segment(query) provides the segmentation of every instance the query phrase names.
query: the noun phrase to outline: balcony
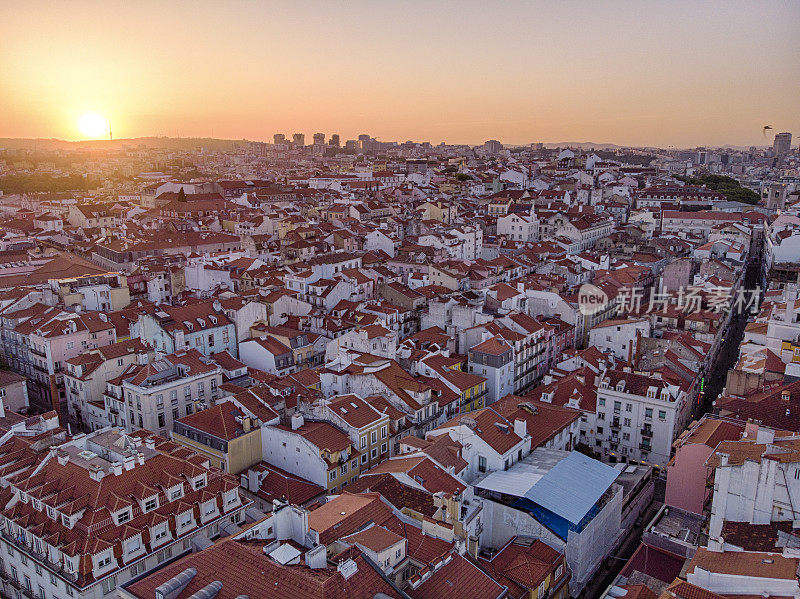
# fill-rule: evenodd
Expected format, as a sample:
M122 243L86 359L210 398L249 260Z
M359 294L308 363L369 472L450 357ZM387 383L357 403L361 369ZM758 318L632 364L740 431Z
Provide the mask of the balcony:
M48 555L38 552L32 547L23 542L9 533L7 529L3 528L0 531L0 536L10 544L15 546L18 550L27 554L30 559L35 560L43 564L48 569L56 573L73 581L77 581L77 573L66 570L63 563L55 563L50 560ZM13 581L17 588L23 589L22 584L17 581Z
M648 452L652 450L652 447L650 443L640 443L639 445L639 449L643 451L647 451Z
M45 374L49 375L49 371L47 367L48 366L40 366L39 363L32 363L32 367L36 370Z
M641 435L644 437L648 438L652 438L653 436L653 430L650 428L642 428L641 431Z
M621 429L621 424L620 420L615 418L610 424L610 428L613 430L617 430L617 431Z
M46 350L37 348L36 346L29 346L29 351L34 354L41 357L46 357Z

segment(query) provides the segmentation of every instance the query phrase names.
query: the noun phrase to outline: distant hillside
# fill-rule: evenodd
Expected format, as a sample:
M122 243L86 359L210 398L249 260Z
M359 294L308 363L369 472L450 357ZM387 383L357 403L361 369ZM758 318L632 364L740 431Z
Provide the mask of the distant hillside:
M54 139L0 138L0 149L34 149L38 150L73 149L117 149L143 147L148 148L159 148L177 150L192 150L202 147L215 150L232 150L235 146L246 144L248 140L230 140L206 138L139 137L141 138L125 138L109 140L70 141Z

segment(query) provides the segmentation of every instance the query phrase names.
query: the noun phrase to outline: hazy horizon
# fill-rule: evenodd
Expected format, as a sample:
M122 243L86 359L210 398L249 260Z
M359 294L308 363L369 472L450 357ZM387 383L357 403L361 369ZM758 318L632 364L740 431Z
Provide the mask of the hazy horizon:
M800 132L800 43L796 35L800 21L800 2L661 2L459 3L418 2L337 4L248 2L103 3L78 0L62 4L30 2L6 10L0 28L5 50L0 56L0 137L78 140L85 138L75 125L82 114L96 113L108 119L115 138L168 136L269 141L274 133L339 133L343 142L365 132L381 140L479 144L492 138L509 145L581 139L600 145L671 147L770 145L775 132ZM763 125L774 127L764 138Z
M169 135L143 135L134 137L115 137L111 139L73 139L34 137L6 137L0 136L0 140L11 140L19 142L42 142L59 143L75 145L95 145L99 146L143 140L210 140L218 142L260 142L273 143L272 138L253 139L249 138L231 138L203 136L183 136L177 137ZM520 143L508 143L499 140L506 148L525 147L535 143L541 143L545 146L589 146L614 148L676 150L691 150L699 148L722 148L743 149L750 147L765 148L771 148L773 144L772 133L770 131L768 139L762 139L763 143L755 143L748 146L729 144L714 145L710 144L699 144L692 146L660 146L653 144L627 145L606 141L553 140L532 141ZM444 140L446 145L465 145L473 147L483 145L488 139L475 143L451 143ZM397 139L385 141L402 143L406 141L421 143L431 140ZM305 134L307 146L312 143L310 132L299 132ZM287 141L291 143L291 134L286 133ZM337 131L332 130L326 133L327 136ZM346 140L343 136L341 140L342 146ZM792 146L797 144L793 137ZM430 142L435 146L439 143Z

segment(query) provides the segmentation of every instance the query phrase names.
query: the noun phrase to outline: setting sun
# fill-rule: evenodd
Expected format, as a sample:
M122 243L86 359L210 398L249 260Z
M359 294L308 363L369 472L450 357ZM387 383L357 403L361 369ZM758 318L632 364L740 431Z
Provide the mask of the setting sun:
M87 138L94 139L105 137L110 134L110 124L102 115L95 113L86 113L79 117L77 124L79 132Z

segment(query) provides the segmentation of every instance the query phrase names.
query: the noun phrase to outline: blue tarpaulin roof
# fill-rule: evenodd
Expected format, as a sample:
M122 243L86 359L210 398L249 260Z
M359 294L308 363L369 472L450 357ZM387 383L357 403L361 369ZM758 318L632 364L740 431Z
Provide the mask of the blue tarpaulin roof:
M612 467L602 463L576 451L572 451L569 455L560 461L552 468L525 493L525 498L569 522L578 525L584 518L619 475L619 471Z

